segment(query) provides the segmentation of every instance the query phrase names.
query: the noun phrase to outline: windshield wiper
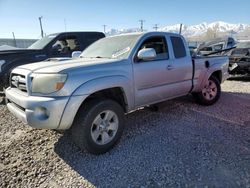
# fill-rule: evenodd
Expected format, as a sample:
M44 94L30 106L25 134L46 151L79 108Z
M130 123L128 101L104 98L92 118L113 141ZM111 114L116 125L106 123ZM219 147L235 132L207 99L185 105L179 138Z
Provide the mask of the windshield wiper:
M99 58L99 59L103 58L106 59L104 58L109 59L113 59L110 57L105 57L99 56L93 57L89 57L79 56L82 58L91 58L89 59Z
M97 56L94 58L106 58L110 59L112 58L108 57Z

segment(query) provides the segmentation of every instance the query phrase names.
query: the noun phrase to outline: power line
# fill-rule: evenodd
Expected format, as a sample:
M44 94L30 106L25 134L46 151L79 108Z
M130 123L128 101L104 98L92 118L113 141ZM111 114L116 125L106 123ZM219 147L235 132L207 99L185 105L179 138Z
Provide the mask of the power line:
M159 27L158 28L158 24L155 24L153 28L153 30L154 28L156 32L157 31Z
M141 20L143 19L139 20L140 24L141 32L145 31L144 30L144 24L145 20Z

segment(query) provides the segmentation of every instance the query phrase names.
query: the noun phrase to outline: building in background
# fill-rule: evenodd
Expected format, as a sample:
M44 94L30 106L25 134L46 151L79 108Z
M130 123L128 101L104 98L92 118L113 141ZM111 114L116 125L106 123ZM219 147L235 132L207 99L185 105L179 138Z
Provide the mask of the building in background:
M38 40L36 39L14 39L16 40L12 39L4 38L0 38L0 46L4 46L4 45L20 48L26 48L30 46L32 44Z

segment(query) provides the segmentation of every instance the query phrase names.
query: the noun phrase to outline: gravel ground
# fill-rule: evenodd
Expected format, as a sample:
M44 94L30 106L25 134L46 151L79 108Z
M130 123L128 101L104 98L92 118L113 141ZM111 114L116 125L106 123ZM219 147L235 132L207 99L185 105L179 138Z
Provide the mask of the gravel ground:
M222 86L222 97L214 106L206 107L197 105L190 96L168 101L160 105L160 111L152 112L146 109L127 115L126 120L126 128L119 144L112 151L100 156L95 156L82 152L70 142L67 135L49 130L35 130L22 123L10 114L4 105L0 105L0 187L121 187L246 187L250 188L250 81L231 80L225 82Z

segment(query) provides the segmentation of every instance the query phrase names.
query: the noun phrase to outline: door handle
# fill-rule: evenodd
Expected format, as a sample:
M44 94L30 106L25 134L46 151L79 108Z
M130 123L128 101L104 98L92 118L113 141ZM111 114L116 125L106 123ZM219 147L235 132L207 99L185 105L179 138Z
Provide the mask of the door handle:
M175 68L171 65L168 65L167 68L167 70L171 70Z

